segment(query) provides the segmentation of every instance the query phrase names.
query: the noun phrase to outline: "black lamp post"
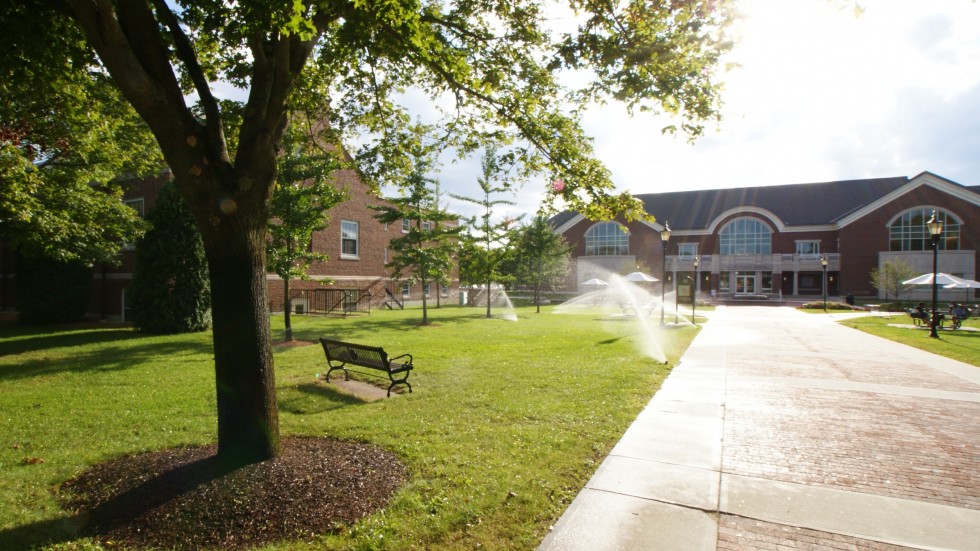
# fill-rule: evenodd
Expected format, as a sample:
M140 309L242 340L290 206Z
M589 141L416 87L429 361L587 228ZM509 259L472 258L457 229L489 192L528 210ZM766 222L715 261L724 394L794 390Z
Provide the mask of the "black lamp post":
M823 308L826 313L827 309L827 269L829 260L826 256L820 257L820 262L822 266L823 274L823 281L822 285L823 289Z
M695 273L694 279L694 283L692 303L692 321L695 326L697 326L696 319L696 310L697 292L699 280L698 277L698 270L700 262L700 258L696 255L693 260L694 273Z
M934 209L931 219L927 223L927 227L932 241L933 251L933 271L932 294L932 313L930 337L934 338L938 338L938 333L937 331L939 323L938 312L938 285L937 281L938 265L938 249L943 229L943 223L939 218L937 213Z
M661 280L662 286L661 316L660 325L663 326L665 325L664 317L665 313L665 297L666 275L666 266L667 246L671 233L669 226L669 222L665 222L664 228L660 233L663 246L663 253L662 276Z

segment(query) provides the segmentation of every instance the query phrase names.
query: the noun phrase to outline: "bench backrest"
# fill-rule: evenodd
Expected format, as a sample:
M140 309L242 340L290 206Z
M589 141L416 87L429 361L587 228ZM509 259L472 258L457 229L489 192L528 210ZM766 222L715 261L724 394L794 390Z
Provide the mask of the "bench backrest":
M320 340L329 361L334 361L348 363L385 370L389 370L389 360L386 352L380 348L322 338Z

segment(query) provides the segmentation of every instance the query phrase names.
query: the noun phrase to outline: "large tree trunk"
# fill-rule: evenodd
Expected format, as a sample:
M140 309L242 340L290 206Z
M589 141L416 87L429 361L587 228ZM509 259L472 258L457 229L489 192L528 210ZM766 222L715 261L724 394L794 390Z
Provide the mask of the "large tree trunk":
M218 455L225 461L235 464L244 464L274 457L279 451L278 416L269 318L265 302L267 294L264 255L266 229L261 217L225 217L219 224L202 228L212 285L212 309L218 420Z
M193 212L202 235L210 273L217 396L219 457L226 462L239 465L278 456L280 445L269 318L266 305L265 239L279 143L286 125L286 101L319 36L284 35L275 25L251 29L247 41L252 59L249 95L238 131L238 145L234 156L227 150L220 102L212 95L206 73L179 21L166 2L68 0L72 16L79 24L118 88L152 130L174 175L177 187ZM173 62L180 62L199 96L204 120L188 108Z

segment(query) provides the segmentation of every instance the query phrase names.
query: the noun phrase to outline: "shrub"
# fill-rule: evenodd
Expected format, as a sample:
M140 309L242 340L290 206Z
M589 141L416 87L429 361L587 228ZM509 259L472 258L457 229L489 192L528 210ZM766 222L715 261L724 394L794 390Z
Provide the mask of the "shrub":
M825 306L829 310L843 310L850 311L855 309L851 305L841 302L834 302L828 301ZM801 309L824 309L824 301L817 301L815 302L809 302L800 306Z
M157 200L146 219L153 226L137 244L137 264L132 285L127 294L132 304L133 322L140 331L165 334L202 331L210 327L211 321L209 280L203 244L192 215L185 205L174 184L170 183L163 187Z
M16 280L19 321L26 324L49 323L67 323L80 321L84 318L89 302L92 286L92 269L80 262L64 262L48 258L37 258L22 256L17 261L18 271Z

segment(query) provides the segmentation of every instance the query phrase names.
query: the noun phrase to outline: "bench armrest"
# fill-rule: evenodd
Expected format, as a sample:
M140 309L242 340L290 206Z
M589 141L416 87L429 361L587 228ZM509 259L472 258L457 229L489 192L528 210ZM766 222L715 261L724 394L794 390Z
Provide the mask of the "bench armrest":
M411 354L404 354L399 356L389 358L389 363L390 363L403 358L408 358L408 362L400 362L407 365L411 365L413 362L413 358Z

